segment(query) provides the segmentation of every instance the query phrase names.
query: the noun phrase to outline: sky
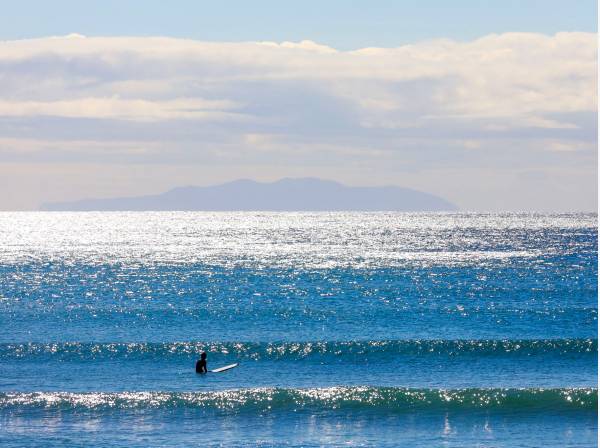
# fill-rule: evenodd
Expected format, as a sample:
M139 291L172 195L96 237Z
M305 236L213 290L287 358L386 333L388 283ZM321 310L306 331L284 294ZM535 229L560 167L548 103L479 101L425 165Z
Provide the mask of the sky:
M43 202L159 193L177 186L215 184L241 178L270 181L285 177L319 177L357 186L399 185L439 195L468 211L585 211L597 209L597 9L594 1L369 1L288 2L110 1L25 1L3 2L0 20L0 166L0 210L34 210Z

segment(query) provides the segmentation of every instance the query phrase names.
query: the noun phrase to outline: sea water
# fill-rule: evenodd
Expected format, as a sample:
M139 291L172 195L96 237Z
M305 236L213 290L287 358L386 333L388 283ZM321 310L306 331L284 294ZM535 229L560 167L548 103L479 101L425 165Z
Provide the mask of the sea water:
M597 446L597 216L587 214L242 213L149 212L123 213L49 213L0 213L0 446L366 446L530 447ZM237 362L240 366L224 373L199 375L193 369L201 351L207 351L209 369Z

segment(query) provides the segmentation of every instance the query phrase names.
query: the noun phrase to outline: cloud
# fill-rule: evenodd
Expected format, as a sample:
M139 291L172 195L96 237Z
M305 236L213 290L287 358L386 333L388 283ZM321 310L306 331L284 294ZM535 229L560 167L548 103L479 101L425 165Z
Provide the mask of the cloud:
M151 81L164 95L164 84L176 89L181 81L189 87L210 84L226 85L242 81L265 80L298 80L317 83L344 98L348 98L367 111L379 108L385 112L406 109L407 92L402 88L420 80L424 84L418 93L438 113L468 116L505 116L517 113L541 114L554 111L595 110L596 36L590 33L561 33L551 36L523 33L509 33L501 35L492 35L470 42L436 40L394 48L373 48L344 52L309 41L276 43L269 42L219 43L167 38L98 38L66 37L4 42L0 44L0 62L5 77L14 82L16 77L24 75L42 81L58 77L65 80L65 89L74 95L76 90L92 90L107 84L132 81ZM27 97L26 91L19 91L17 95Z
M193 98L185 98L162 101L150 101L142 99L123 99L116 97L107 98L88 97L70 100L41 102L37 101L0 101L0 116L11 117L40 116L50 116L72 118L89 118L150 121L181 119L220 120L241 118L236 114L223 111L225 110L235 108L236 104L232 101L222 100L205 100Z
M279 48L294 49L311 51L319 53L323 53L328 54L337 53L338 51L331 47L325 45L321 45L313 41L309 40L304 40L298 43L293 42L285 41L279 44L274 42L264 41L258 43L270 47Z
M490 35L465 43L441 38L393 48L367 48L344 52L309 40L298 42L205 42L164 37L85 37L80 35L0 42L0 159L25 163L24 152L36 162L110 163L197 164L209 170L213 164L235 164L237 173L249 169L248 177L273 176L290 164L299 164L333 179L341 173L330 167L345 165L364 167L341 180L356 184L373 183L366 173L384 173L375 178L394 179L395 173L439 172L444 169L463 170L464 176L453 174L454 178L475 179L475 173L484 169L509 170L518 162L527 171L556 170L568 160L573 174L573 164L589 164L595 157L597 122L597 36L593 33L561 33L551 36L529 33ZM448 198L461 204L462 198Z

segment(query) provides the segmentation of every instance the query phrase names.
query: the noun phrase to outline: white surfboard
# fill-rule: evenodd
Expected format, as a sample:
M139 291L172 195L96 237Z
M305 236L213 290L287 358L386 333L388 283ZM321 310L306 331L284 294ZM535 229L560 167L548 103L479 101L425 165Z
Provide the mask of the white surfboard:
M228 365L215 369L209 371L212 373L218 373L226 371L236 367L240 364L236 363L234 364Z

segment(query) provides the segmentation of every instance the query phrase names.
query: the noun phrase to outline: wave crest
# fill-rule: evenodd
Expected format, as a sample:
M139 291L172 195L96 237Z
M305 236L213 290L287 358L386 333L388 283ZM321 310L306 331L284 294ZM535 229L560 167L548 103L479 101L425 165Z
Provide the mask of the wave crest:
M573 388L551 389L534 388L524 389L458 389L454 390L356 386L302 389L259 388L202 392L102 392L80 393L60 392L0 393L0 409L16 409L37 408L63 410L81 410L171 408L185 408L237 412L299 411L358 410L392 412L404 412L418 410L440 411L461 410L534 411L538 412L575 410L597 411L597 388Z
M245 342L184 342L162 343L85 343L77 342L55 343L0 344L0 359L10 359L43 356L58 357L62 359L100 359L162 357L191 356L204 351L214 354L233 355L238 358L258 360L263 359L302 359L313 356L335 358L340 359L358 357L379 357L405 355L425 355L429 354L447 356L475 355L480 356L538 355L543 353L555 355L597 353L598 347L596 339L540 339L538 340L385 340L375 341L251 343Z

